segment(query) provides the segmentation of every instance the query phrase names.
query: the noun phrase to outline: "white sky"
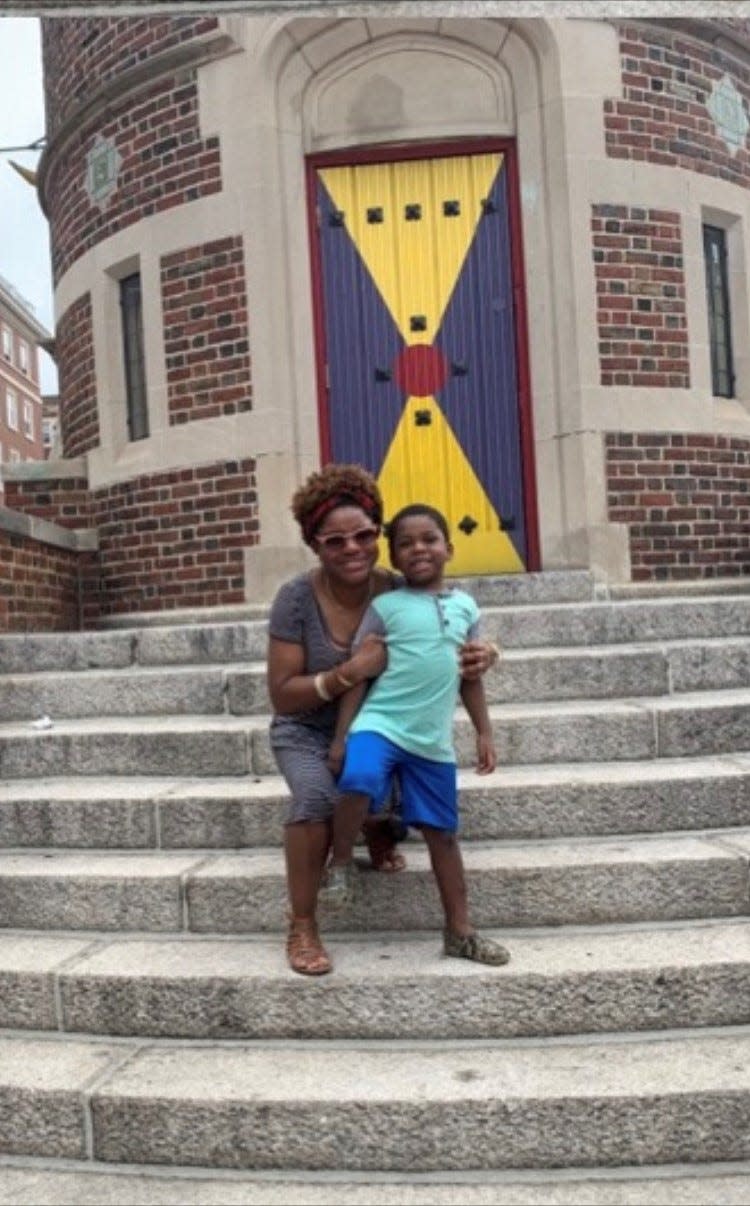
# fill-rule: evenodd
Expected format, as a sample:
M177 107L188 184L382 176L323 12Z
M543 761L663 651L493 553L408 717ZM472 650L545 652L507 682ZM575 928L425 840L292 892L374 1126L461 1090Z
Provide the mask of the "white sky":
M54 329L53 302L48 224L33 189L9 165L9 158L34 170L40 158L38 152L0 153L0 272L31 305L37 318L51 333ZM45 128L39 19L30 17L18 18L0 17L0 147L28 144L43 136ZM42 393L54 393L57 389L57 376L54 364L45 353L40 353Z

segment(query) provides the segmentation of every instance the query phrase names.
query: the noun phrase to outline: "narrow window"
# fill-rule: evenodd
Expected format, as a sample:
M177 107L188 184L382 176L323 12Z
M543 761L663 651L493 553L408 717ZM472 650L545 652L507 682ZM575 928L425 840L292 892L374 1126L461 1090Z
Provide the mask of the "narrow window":
M120 295L126 392L128 434L131 441L149 437L148 408L146 390L141 285L140 274L136 273L120 280Z
M734 373L731 340L731 321L727 269L726 233L722 228L703 225L703 236L709 330L713 396L734 397Z
M23 399L23 425L24 433L28 439L34 440L34 414L32 402L28 399Z
M24 340L20 340L18 345L19 363L19 368L24 374L28 374L29 365L28 354L28 347Z
M6 418L7 426L13 430L18 430L18 407L16 394L12 390L8 389L6 393Z
M11 360L12 350L12 337L11 332L5 325L2 329L2 353L4 358L9 361Z

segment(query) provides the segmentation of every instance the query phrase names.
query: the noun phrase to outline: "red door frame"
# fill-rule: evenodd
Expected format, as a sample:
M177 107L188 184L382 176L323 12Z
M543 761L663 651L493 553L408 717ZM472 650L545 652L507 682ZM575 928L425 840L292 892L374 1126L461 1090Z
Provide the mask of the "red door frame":
M331 455L329 418L327 400L329 389L326 370L325 311L320 243L317 235L316 172L321 168L499 152L503 154L508 175L508 193L510 244L514 310L514 322L522 481L527 537L527 571L540 570L540 551L534 446L527 317L518 166L516 140L499 138L478 138L427 143L374 145L313 154L306 157L306 183L312 288L317 396L322 464L329 461Z

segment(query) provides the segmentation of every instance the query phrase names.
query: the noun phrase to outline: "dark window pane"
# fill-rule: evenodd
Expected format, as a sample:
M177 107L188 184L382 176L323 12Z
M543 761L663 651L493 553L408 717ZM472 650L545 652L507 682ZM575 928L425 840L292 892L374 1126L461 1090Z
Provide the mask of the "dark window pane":
M149 434L148 409L146 389L140 274L134 274L120 280L120 295L126 392L128 433L132 441L146 438Z
M731 323L727 271L726 232L721 228L705 225L703 229L704 257L706 281L712 380L712 391L715 396L734 397L734 374L731 341Z

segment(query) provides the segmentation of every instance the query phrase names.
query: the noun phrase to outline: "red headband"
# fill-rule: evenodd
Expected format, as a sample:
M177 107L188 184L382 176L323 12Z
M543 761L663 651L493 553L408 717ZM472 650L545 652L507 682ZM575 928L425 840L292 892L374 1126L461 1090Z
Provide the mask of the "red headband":
M323 520L331 511L339 507L353 504L359 507L375 522L379 524L381 516L380 507L375 499L361 491L345 491L322 501L302 522L303 537L309 545Z

